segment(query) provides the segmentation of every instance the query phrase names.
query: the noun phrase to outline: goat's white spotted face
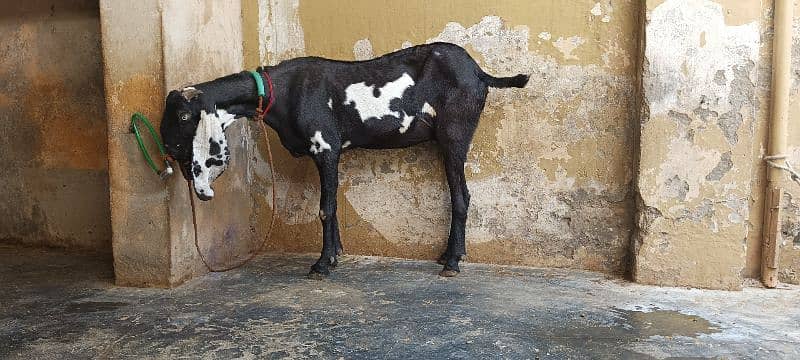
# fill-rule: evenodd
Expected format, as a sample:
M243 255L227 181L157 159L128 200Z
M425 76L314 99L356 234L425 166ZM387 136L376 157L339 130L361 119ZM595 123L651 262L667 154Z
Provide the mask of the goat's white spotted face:
M161 125L161 134L168 154L177 161L185 178L193 182L195 191L201 200L210 200L215 194L210 184L223 173L229 162L230 156L229 146L225 136L225 129L235 121L236 117L223 109L216 109L213 105L209 106L205 99L202 91L193 87L187 87L180 90L171 91L166 100L164 115ZM210 107L215 109L210 113L203 109Z
M192 144L192 153L191 174L196 192L199 198L206 200L213 198L214 194L211 183L219 177L228 166L230 158L229 144L226 139L224 130L235 121L235 116L224 110L217 110L216 113L208 113L201 111L200 120L198 124Z

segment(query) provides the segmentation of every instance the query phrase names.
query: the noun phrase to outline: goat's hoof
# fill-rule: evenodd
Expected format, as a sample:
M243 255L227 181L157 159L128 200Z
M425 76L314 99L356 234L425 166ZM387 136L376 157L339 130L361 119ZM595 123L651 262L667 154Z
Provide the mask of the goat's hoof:
M308 278L314 280L320 280L324 279L331 274L327 267L322 267L317 264L316 264L312 266L310 271L307 275Z
M459 273L459 271L451 269L446 269L446 268L442 270L441 270L439 274L439 276L444 277L454 277L458 275Z
M338 258L334 257L331 257L330 261L329 259L329 265L331 268L335 268L338 264Z

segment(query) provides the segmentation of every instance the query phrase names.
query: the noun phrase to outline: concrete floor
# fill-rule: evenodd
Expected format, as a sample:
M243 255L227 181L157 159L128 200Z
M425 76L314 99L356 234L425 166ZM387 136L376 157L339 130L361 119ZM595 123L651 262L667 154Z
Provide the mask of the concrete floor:
M347 256L329 280L311 281L304 276L314 257L298 255L263 256L245 268L223 274L213 274L171 290L114 287L108 256L86 255L57 251L0 246L0 358L318 358L477 358L561 359L566 358L800 358L800 287L771 290L746 288L742 293L642 286L588 272L465 264L461 276L445 280L436 275L440 267L435 263Z

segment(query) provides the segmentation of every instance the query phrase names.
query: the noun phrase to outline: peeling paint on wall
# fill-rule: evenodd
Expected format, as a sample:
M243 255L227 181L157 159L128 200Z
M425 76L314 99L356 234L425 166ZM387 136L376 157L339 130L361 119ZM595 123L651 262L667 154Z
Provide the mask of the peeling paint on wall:
M560 37L553 42L553 46L557 49L562 53L565 60L579 60L578 56L574 55L573 52L580 46L586 42L586 40L579 36L572 36L567 38Z
M781 236L779 266L779 280L795 284L800 284L800 185L795 182L788 180L788 174L783 183L785 193L782 201ZM793 26L792 58L793 80L791 91L789 119L797 119L800 114L800 72L796 71L800 68L800 20L795 19ZM787 160L795 169L800 169L800 124L796 121L790 121L787 137L788 141ZM795 4L794 10L796 14L800 14L800 4Z
M299 0L257 0L260 17L258 22L259 36L259 53L261 64L275 64L279 61L305 55L304 33L298 14Z
M751 184L754 164L750 159L755 139L755 125L759 120L760 101L757 95L757 64L764 60L760 57L761 44L760 23L756 21L735 25L726 24L726 8L717 2L706 0L691 1L667 0L650 3L646 31L645 67L643 76L644 102L648 116L642 120L641 153L639 176L639 227L635 245L635 276L638 281L659 284L739 289L744 261L744 244L749 232ZM644 219L645 209L655 209L658 217ZM762 10L760 4L753 4L749 12L757 14ZM708 253L715 253L714 260L707 257Z

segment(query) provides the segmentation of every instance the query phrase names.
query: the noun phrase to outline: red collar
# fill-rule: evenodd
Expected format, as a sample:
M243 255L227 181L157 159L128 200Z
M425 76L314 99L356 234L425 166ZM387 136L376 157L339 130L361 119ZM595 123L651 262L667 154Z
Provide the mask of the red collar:
M266 70L262 68L259 74L266 79L268 86L269 92L269 96L268 101L265 108L263 107L264 97L259 95L258 100L258 104L256 110L256 115L254 119L262 122L264 118L270 110L273 105L275 100L273 83L271 78Z

